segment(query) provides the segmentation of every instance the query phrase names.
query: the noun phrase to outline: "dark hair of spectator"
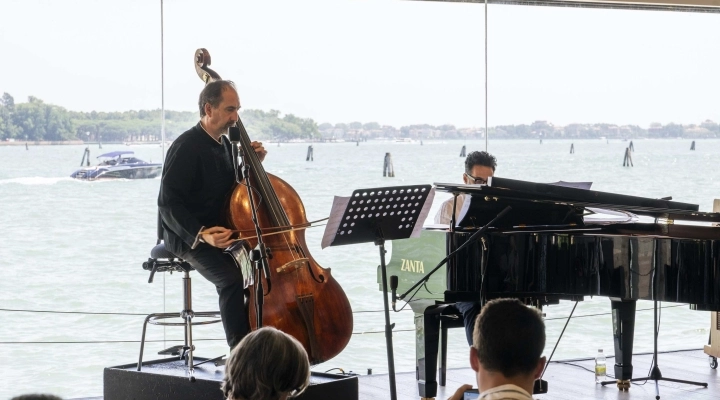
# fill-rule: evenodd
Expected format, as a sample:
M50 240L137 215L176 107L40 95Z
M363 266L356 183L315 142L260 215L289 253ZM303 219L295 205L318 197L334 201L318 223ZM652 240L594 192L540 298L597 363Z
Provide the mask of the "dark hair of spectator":
M472 172L472 168L476 165L479 165L488 167L495 171L497 164L496 158L487 152L485 151L473 151L466 156L465 163L465 172L469 174Z
M222 385L223 393L227 399L238 400L278 400L282 394L290 392L292 396L302 393L308 385L310 376L310 367L307 354L302 345L294 338L272 327L263 327L245 336L241 341L231 352L226 364L224 381Z
M489 302L485 305L476 320L473 338L473 347L477 352L479 361L486 370L502 373L506 378L511 378L521 374L528 374L534 372L544 349L546 339L544 322L538 310L527 306L516 299L497 299Z
M228 87L236 90L234 82L227 80L216 80L206 85L204 89L200 92L198 103L201 118L206 115L205 110L204 111L205 104L210 104L213 108L217 108L223 100L222 94Z
M28 394L24 395L18 396L12 398L11 400L63 400L59 397L54 395L46 394Z

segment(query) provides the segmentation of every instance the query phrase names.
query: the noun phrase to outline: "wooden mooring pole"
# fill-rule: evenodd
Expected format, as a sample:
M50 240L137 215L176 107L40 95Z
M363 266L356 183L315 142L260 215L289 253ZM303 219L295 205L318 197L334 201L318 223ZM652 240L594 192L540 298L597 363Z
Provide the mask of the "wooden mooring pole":
M314 150L312 145L309 145L307 151L306 161L314 161Z
M84 163L87 162L86 166L89 166L90 164L90 154L89 145L84 151L83 156L81 161L80 166L83 166Z
M631 149L629 150L633 152L635 151L633 141L630 141L628 148Z
M632 161L630 147L626 148L623 164L624 168L626 166L631 167L633 166L633 162Z
M385 155L384 161L383 174L384 177L394 177L394 170L392 160L391 153L387 152Z
M571 143L570 152L570 154L574 154L575 150L574 149L574 145L575 144Z
M463 145L463 146L460 153L460 157L466 157L466 145Z
M695 141L693 140L691 145L690 150L693 151L695 150Z

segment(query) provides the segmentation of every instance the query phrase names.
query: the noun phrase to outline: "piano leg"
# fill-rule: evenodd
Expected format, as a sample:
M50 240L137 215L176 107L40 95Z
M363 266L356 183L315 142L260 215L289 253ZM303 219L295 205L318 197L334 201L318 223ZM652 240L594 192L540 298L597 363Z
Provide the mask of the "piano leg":
M420 398L434 398L437 393L438 383L436 378L440 333L440 323L441 313L449 306L445 303L440 305L433 305L424 310L423 314L416 314L416 365L418 377L418 387Z
M636 300L626 301L611 299L612 319L615 356L615 360L614 371L617 382L618 389L623 390L628 390L633 371L632 358L636 304Z

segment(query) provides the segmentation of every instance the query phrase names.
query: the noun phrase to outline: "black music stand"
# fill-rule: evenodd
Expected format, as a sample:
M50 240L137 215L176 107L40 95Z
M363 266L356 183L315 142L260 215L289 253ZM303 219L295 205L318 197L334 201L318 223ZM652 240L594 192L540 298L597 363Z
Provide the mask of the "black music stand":
M386 252L384 245L386 240L405 239L419 233L435 194L430 185L411 185L380 188L355 190L350 198L336 198L326 230L322 247L372 242L379 247L381 265L385 321L385 328L391 400L397 400L395 379L394 358L392 340L392 329L395 324L390 324L385 256ZM328 234L334 235L328 243L325 239Z

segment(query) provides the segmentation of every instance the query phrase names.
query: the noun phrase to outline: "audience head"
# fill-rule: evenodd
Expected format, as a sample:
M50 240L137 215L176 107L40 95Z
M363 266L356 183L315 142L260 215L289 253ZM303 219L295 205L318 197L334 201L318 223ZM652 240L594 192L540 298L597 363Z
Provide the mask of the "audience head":
M272 327L263 327L245 336L241 341L231 352L226 364L225 377L222 387L225 397L230 400L281 400L302 393L309 384L310 368L307 354L302 345L294 338Z
M546 339L544 322L538 310L527 306L515 299L496 299L488 302L483 308L476 320L471 355L471 364L476 372L479 368L490 373L499 373L505 378L536 379L542 371L546 360L541 356L544 349Z

